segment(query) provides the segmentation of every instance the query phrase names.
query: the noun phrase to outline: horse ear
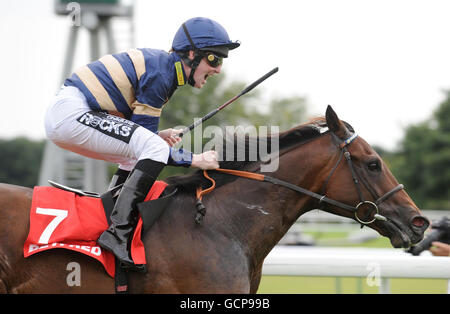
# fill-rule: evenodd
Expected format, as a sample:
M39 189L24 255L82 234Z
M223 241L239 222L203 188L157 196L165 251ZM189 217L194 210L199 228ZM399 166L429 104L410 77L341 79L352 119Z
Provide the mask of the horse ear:
M346 128L343 122L339 119L337 115L330 105L327 106L326 115L326 120L329 130L341 138L345 138L346 134Z

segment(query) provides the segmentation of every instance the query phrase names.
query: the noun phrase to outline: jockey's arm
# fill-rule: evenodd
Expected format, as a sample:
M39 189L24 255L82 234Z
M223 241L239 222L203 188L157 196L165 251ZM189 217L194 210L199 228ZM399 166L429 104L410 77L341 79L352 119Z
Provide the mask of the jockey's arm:
M202 169L214 169L219 167L218 158L217 152L213 151L208 151L201 154L193 154L193 153L183 149L175 149L174 146L181 141L181 138L177 135L183 131L182 129L177 130L175 129L167 129L158 132L158 135L162 138L169 144L170 148L170 153L168 163L168 165L175 166L190 167Z
M175 149L171 147L170 152L169 159L167 164L171 166L177 166L190 167L202 169L206 170L219 168L218 157L217 152L213 151L207 151L200 154L194 154L186 150L180 149Z

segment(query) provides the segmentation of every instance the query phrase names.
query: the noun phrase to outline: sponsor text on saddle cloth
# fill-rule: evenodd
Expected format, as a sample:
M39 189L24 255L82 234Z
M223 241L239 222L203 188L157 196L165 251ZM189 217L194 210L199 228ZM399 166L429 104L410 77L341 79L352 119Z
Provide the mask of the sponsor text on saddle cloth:
M107 272L111 277L115 277L115 259L112 253L101 248L96 242L101 233L108 228L104 207L100 198L77 195L71 192L52 187L40 186L34 188L32 203L30 211L30 230L23 249L25 258L34 254L51 249L60 248L67 249L85 254L101 262ZM143 225L141 217L134 232L131 251L133 261L137 264L146 264L144 247L140 236ZM157 181L147 195L145 201L157 199L167 186L165 182Z

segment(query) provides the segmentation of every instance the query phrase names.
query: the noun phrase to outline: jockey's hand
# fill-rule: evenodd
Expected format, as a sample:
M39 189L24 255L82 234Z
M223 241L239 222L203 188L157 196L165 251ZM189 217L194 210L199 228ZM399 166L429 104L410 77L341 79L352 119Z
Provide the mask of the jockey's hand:
M204 170L213 169L219 168L218 155L218 153L214 151L207 151L201 154L193 154L191 167L202 169Z
M429 250L435 256L450 256L450 245L445 243L439 242L432 242L432 245Z
M182 140L178 135L179 134L184 130L180 129L176 129L168 128L170 129L163 130L158 132L158 135L163 139L172 147L174 146Z

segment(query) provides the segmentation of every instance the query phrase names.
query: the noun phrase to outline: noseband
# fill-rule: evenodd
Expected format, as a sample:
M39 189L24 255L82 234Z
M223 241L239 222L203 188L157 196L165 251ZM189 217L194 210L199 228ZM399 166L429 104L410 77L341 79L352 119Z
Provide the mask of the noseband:
M309 196L318 199L320 205L327 204L335 206L353 213L355 218L362 226L370 224L376 220L387 221L387 218L380 214L378 206L405 187L401 183L380 197L377 197L376 194L365 181L361 180L376 201L369 201L364 199L359 179L356 172L351 159L351 155L347 148L357 137L355 133L347 139L339 143L340 153L338 160L325 181L321 191L325 191L331 177L339 165L344 155L350 169L351 175L357 191L360 201L355 207L332 199L328 198L325 193L322 195L308 190L283 180L278 179L270 176L244 171L218 168L213 170L232 175L264 182L269 182ZM212 191L213 187L206 190L197 189L197 210L196 222L200 223L203 219L206 213L206 209L201 202L202 196ZM358 210L365 206L369 206L374 212L373 219L365 221L358 216ZM214 187L214 181L207 175L207 171L204 170L205 177L212 181ZM330 132L334 139L340 141L340 140L334 133Z

